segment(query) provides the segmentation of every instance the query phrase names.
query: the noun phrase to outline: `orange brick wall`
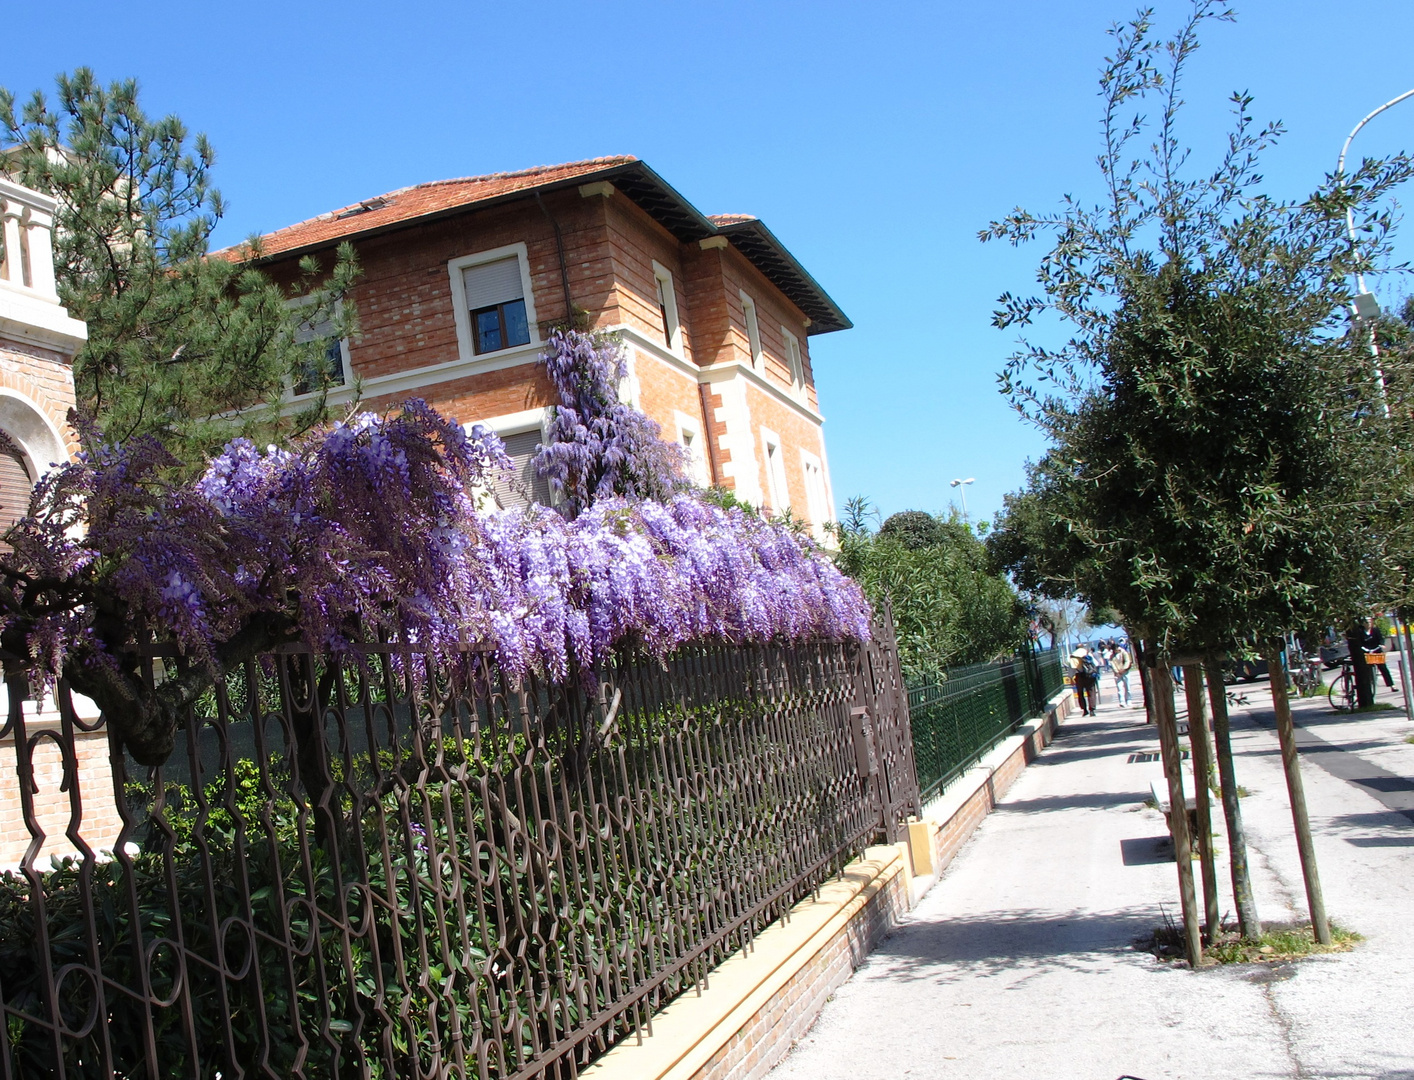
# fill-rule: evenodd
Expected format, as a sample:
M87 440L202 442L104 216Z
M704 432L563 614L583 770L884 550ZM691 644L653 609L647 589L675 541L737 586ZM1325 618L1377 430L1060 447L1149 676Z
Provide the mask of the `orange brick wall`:
M106 729L93 732L74 732L72 766L76 771L82 807L81 837L95 852L115 846L121 827L114 796ZM51 856L62 858L78 853L66 835L72 819L69 791L60 789L64 778L64 762L58 743L51 738L34 739L36 732L57 725L41 723L26 725L32 748L32 764L37 791L33 796L36 819L46 838L34 864L41 870L49 869ZM0 741L0 869L17 867L33 839L24 822L19 794L15 740L11 737Z
M573 302L597 329L625 325L652 343L666 342L653 271L654 260L673 273L685 369L635 347L631 360L641 408L662 426L666 438L676 440L675 411L698 418L713 445L702 454L715 482L738 486L738 479L722 475L732 456L721 420L704 417L699 386L691 367L750 360L740 293L744 289L756 304L764 357L763 377L782 390L791 386L782 323L798 335L807 382L805 397L810 410L816 408L805 316L735 248L682 243L621 192L585 197L573 189L544 195L545 208L559 223ZM536 315L543 332L566 315L558 254L552 225L533 200L523 199L373 236L355 242L364 274L351 293L361 330L348 349L351 367L365 380L421 369L459 359L448 262L459 257L516 243L526 244ZM534 364L461 377L393 394L365 386L367 406L385 411L416 394L465 424L554 403L551 388ZM803 447L824 461L820 427L756 387L747 387L747 405L761 491L768 491L760 447L761 425L781 436L790 502L798 515L808 516L799 450ZM297 275L293 258L272 265L274 275L292 289Z
M691 1080L758 1080L771 1071L812 1027L825 1003L864 961L867 956L900 921L909 908L905 875L900 872L863 905L857 914L816 953L694 1076Z

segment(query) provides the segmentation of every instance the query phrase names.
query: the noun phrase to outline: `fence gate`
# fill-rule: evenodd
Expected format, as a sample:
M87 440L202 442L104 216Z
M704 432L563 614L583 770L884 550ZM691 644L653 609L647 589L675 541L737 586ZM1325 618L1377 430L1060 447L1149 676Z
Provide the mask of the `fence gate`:
M907 691L902 674L891 610L886 606L875 618L870 642L858 648L855 673L855 705L852 711L852 723L861 772L871 777L880 807L880 823L886 842L892 843L902 838L902 823L909 817L921 814L921 798L915 763Z

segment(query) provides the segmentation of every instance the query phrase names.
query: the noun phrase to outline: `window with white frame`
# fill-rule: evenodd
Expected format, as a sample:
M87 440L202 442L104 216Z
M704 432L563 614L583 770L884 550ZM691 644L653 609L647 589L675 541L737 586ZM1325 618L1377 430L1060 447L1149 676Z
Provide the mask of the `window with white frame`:
M757 312L755 302L742 290L739 295L742 303L751 359L751 367L758 372L762 366L762 350Z
M652 265L655 281L657 301L662 321L665 343L670 351L679 352L681 342L679 317L672 272L654 260Z
M822 462L818 457L802 449L801 456L807 511L813 535L818 539L823 539L825 535L824 526L830 518L829 503Z
M790 502L784 464L784 457L780 437L770 430L763 428L761 434L767 483L767 493L773 512L782 513L790 509Z
M516 244L449 261L457 327L464 356L482 356L533 343L537 340L533 299L530 293L525 244Z
M538 475L533 462L544 440L545 409L537 409L489 420L478 425L492 430L500 437L512 466L508 471L493 470L490 475L490 493L499 507L520 509L532 503L547 505L552 504L552 495L548 480Z
M677 411L675 417L678 439L686 454L689 475L698 484L705 487L710 485L710 480L705 452L706 448L700 423L688 414Z
M296 396L311 393L322 388L346 385L349 380L348 346L346 340L336 336L336 322L341 313L341 305L336 301L332 311L325 306L316 306L317 297L309 296L290 301L288 306L297 312L302 308L311 308L308 317L300 320L294 328L293 343L304 353L290 383L290 392Z
M782 326L781 330L785 344L786 357L792 389L798 392L804 389L804 370L802 356L798 338L786 328Z

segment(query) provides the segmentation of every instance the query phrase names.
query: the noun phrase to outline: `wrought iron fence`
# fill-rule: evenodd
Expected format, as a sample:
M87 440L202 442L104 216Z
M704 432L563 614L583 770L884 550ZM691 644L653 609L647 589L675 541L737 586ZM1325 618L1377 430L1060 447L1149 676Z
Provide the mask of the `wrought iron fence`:
M930 798L977 761L1025 720L1040 715L1047 701L1063 688L1063 673L1058 649L1020 654L1005 661L950 668L934 679L909 680L908 696L917 774L924 799Z
M710 970L920 805L893 634L886 627L869 647L688 648L665 664L630 660L602 671L595 686L511 683L477 652L446 666L408 649L373 647L335 659L294 649L263 657L224 679L190 715L167 764L146 770L110 744L105 776L80 763L76 743L85 725L66 704L57 726L38 731L14 708L0 739L22 793L42 786L42 757L57 754L65 792L62 805L23 798L23 829L30 839L17 871L0 875L0 1075L27 1077L568 1077L675 996L702 983ZM89 843L85 807L111 790L120 824L108 852ZM60 839L76 856L50 863Z

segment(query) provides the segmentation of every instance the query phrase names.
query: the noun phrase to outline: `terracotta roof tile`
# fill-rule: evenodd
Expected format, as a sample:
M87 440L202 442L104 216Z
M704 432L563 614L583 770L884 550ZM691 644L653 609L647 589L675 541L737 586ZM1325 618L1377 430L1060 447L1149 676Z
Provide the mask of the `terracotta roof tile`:
M260 236L261 256L266 258L315 245L335 242L375 229L451 209L636 162L634 156L615 156L509 172L428 182L390 192ZM216 256L237 260L245 256L243 245L216 252Z

